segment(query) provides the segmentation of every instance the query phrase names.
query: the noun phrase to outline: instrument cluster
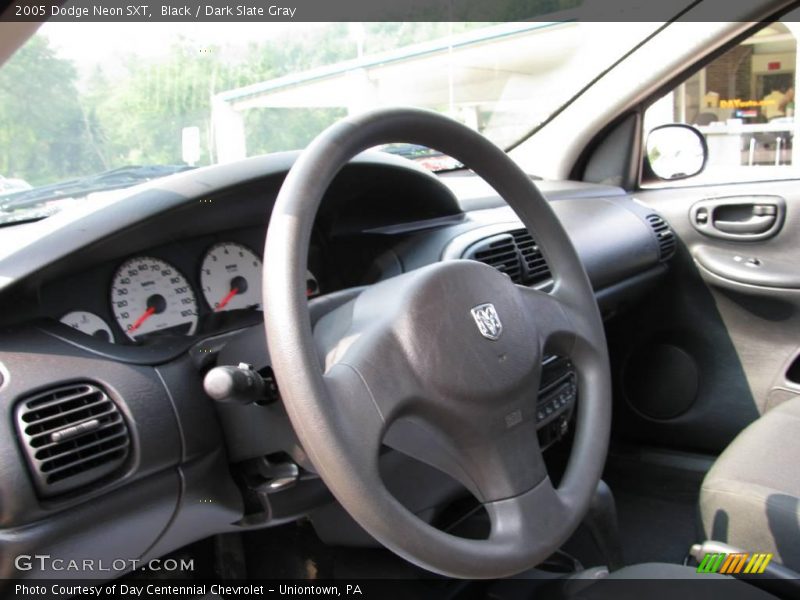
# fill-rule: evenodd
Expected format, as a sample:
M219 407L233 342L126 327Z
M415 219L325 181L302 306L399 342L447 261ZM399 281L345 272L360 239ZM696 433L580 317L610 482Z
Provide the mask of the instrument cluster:
M123 261L116 267L107 290L109 308L108 315L117 327L113 327L100 315L88 310L71 310L59 317L61 322L88 335L113 343L126 342L140 342L152 337L168 335L190 335L196 334L201 314L235 311L261 311L262 261L258 254L245 244L232 241L215 242L205 249L199 262L199 272L194 279L198 284L198 290L178 267L165 259L145 254L135 256ZM307 296L311 298L319 294L319 282L309 270L307 276Z

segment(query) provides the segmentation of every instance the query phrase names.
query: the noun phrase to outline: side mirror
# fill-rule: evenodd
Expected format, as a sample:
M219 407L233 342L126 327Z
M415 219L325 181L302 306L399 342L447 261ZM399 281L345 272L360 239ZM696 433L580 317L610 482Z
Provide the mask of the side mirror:
M689 178L698 174L705 168L708 157L708 149L706 141L702 133L693 127L685 124L668 124L657 127L650 131L646 143L646 165L654 176L660 179L669 181Z

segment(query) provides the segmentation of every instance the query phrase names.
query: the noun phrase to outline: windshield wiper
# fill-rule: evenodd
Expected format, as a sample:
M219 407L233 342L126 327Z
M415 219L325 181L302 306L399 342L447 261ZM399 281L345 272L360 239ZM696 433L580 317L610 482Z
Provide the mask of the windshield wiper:
M189 170L194 168L187 165L150 165L146 166L126 166L89 176L43 186L32 189L0 196L0 210L5 211L35 207L43 202L86 195L93 192L106 191L125 188L136 184Z

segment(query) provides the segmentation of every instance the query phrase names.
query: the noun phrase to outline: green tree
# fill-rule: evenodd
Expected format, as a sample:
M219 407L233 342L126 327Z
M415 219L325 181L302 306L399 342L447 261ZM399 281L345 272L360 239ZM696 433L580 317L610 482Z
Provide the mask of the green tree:
M181 132L184 127L199 126L206 130L210 112L210 97L216 85L225 85L224 71L211 48L202 53L185 40L178 40L172 47L166 60L145 62L133 55L128 58L125 73L111 81L101 76L88 81L87 98L101 125L103 146L108 165L113 167L132 164L173 164L182 163ZM206 153L202 158L204 163L209 161Z
M0 70L0 174L25 179L35 185L102 169L102 160L91 144L91 131L98 126L92 115L83 112L76 84L77 74L73 65L68 61L57 57L45 37L37 36L17 52Z

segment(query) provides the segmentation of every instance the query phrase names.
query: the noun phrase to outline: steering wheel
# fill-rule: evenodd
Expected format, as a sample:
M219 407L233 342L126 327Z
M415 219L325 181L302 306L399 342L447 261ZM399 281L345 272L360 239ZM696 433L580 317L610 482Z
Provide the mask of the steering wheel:
M595 297L580 259L559 220L531 180L509 157L480 134L438 113L415 109L385 109L346 118L324 131L303 152L287 175L273 209L265 245L263 287L266 333L274 370L288 415L306 452L334 496L362 527L385 546L415 564L444 575L467 578L497 578L519 573L540 563L558 548L581 522L598 483L606 457L610 425L610 380L606 340ZM308 250L312 227L322 196L337 173L355 155L373 146L400 141L423 145L450 155L475 171L506 200L538 242L553 273L554 286L550 294L520 286L489 265L467 260L447 260L376 283L311 326L305 291ZM446 472L467 487L485 507L492 527L487 539L467 539L436 529L407 510L387 489L380 476L378 457L383 442ZM556 489L549 479L538 442L535 413L543 353L570 357L576 369L580 397L573 445L565 473Z

